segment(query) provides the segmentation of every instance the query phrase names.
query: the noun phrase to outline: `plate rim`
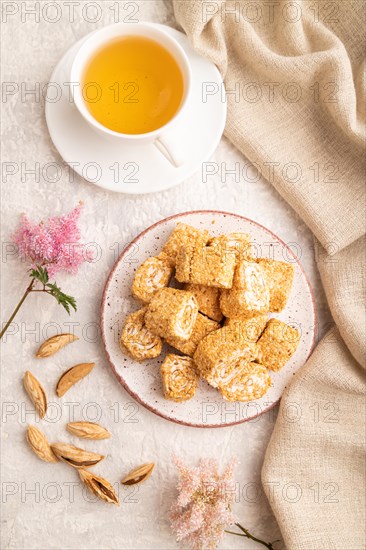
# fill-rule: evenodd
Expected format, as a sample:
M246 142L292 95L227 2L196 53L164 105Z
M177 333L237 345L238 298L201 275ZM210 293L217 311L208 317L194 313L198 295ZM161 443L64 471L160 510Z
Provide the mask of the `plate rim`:
M226 423L220 425L216 424L209 424L205 425L188 422L172 418L161 412L148 404L128 386L122 376L118 373L107 348L104 327L105 317L104 313L108 286L120 262L124 256L135 243L144 235L158 226L168 221L192 214L216 214L230 216L244 220L248 222L253 223L266 231L276 238L290 253L300 268L308 287L311 299L314 317L314 327L312 340L310 349L302 366L306 363L313 351L315 346L317 321L317 313L315 299L309 279L300 261L296 259L295 255L285 242L272 231L263 225L247 217L231 212L216 210L194 210L172 215L162 219L154 223L141 232L125 247L115 262L108 276L104 286L100 309L101 329L102 341L108 364L119 382L128 394L146 409L156 415L164 419L174 423L190 427L206 429L207 428L225 428L245 423L255 419L272 409L281 401L282 395L277 400L257 414L249 418L245 418L234 422Z

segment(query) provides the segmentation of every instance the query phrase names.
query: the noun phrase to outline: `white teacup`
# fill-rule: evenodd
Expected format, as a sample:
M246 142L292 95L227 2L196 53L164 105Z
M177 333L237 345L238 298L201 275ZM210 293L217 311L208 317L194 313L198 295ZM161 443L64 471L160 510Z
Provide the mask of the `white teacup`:
M110 139L128 142L144 143L149 142L154 144L161 153L174 165L178 167L184 164L185 160L176 130L178 121L184 116L191 89L191 70L189 61L183 49L177 41L164 31L148 23L116 23L101 29L92 34L81 46L74 59L71 69L72 94L75 105L82 116L96 132ZM93 117L89 111L83 97L81 85L85 68L95 53L112 40L122 36L139 36L151 39L163 46L175 59L183 76L184 86L183 97L179 108L173 117L163 126L153 131L142 134L125 134L114 131L104 126Z

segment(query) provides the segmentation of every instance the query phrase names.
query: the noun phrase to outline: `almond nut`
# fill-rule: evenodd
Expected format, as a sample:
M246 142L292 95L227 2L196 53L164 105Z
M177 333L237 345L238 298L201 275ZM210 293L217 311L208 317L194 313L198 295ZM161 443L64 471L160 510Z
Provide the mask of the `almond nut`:
M143 465L142 465L137 468L133 470L126 476L122 479L121 483L125 485L133 485L138 484L143 482L149 478L154 468L155 464L153 463L148 463Z
M82 363L75 366L69 369L63 374L59 380L56 388L56 392L58 397L62 397L71 387L82 379L89 374L94 367L96 363Z
M112 486L108 481L101 477L97 476L91 472L83 469L79 469L79 474L81 479L91 492L97 496L101 499L107 502L119 505L119 500L117 495Z
M23 378L23 383L25 390L33 403L41 419L45 416L47 408L47 400L46 395L39 381L34 377L30 371L26 371L26 372Z
M46 340L39 348L36 353L36 358L45 358L50 356L54 354L68 344L73 342L79 338L74 335L67 333L56 335Z
M46 462L57 462L58 460L55 454L54 454L48 441L44 434L37 428L34 426L30 425L27 430L26 437L28 443L30 447L37 456L42 460Z
M95 465L104 459L104 455L102 455L84 450L69 444L61 443L51 444L51 448L55 455L61 460L67 463L75 468L87 468Z
M67 424L67 430L72 434L85 439L89 439L98 440L110 438L110 433L104 428L96 423L90 422L71 422Z

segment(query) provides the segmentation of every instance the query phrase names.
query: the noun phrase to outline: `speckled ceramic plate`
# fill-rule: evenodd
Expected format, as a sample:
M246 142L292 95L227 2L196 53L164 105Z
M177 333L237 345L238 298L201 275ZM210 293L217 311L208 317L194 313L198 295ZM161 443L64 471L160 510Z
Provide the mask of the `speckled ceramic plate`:
M250 420L270 409L276 404L295 373L305 362L311 351L314 343L316 321L313 296L305 273L292 252L283 241L266 228L246 218L229 213L213 211L196 211L170 217L159 222L145 230L125 249L116 263L106 283L102 304L101 321L103 340L108 360L118 380L135 399L149 410L162 417L178 423L198 427L219 427L228 426ZM119 347L119 339L126 316L139 308L130 291L136 269L144 260L159 253L163 245L178 221L200 228L208 229L214 236L222 233L241 232L249 232L257 255L293 263L295 270L294 283L286 308L276 317L297 327L301 332L301 342L296 352L279 373L271 373L272 385L264 397L258 400L246 403L224 401L219 392L201 380L195 396L185 403L176 403L166 400L163 395L159 368L167 351L172 349L167 346L160 357L141 364L124 355Z

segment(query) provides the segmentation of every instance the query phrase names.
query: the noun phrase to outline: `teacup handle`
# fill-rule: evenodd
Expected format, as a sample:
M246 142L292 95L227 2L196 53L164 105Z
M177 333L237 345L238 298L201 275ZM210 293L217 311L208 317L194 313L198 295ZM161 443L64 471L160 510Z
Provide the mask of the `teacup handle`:
M173 166L178 167L182 166L186 160L183 155L179 145L174 138L166 134L157 138L154 142L154 144L159 151Z

